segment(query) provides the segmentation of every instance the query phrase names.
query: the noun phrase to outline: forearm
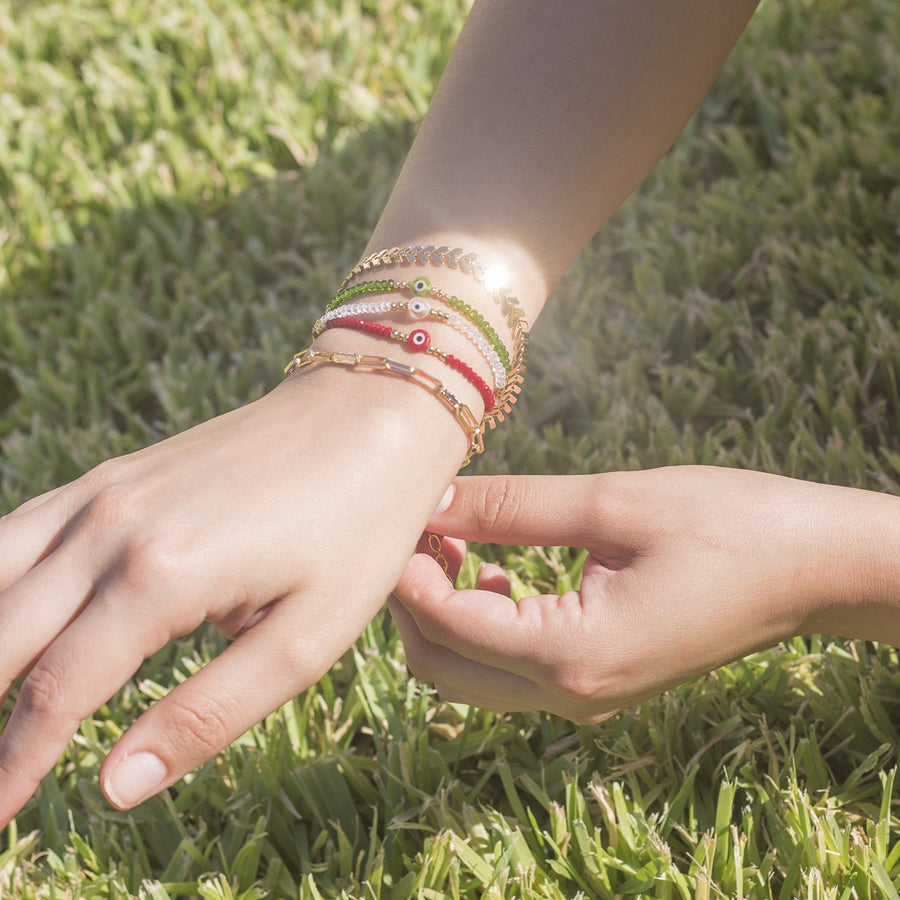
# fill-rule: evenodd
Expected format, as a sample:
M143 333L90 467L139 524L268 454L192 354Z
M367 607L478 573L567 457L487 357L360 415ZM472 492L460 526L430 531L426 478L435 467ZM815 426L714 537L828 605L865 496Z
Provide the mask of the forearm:
M827 486L815 486L821 492L823 500L808 572L816 599L816 613L807 629L836 634L846 637L880 641L900 647L900 498L882 493Z
M537 0L493 0L475 5L368 249L426 243L460 246L505 263L510 273L510 285L533 322L552 288L587 241L642 180L675 139L700 102L756 5L754 1L686 0L676 3L635 3L600 0L548 4Z
M534 0L495 0L475 4L389 201L367 247L366 255L394 247L431 245L460 248L503 272L500 280L518 300L526 322L533 325L551 289L585 243L658 161L700 102L755 6L752 0L722 4L715 0L686 0L677 4L634 4L605 0L551 5ZM433 280L435 288L460 298L488 319L513 356L521 345L506 315L490 302L490 291L450 266L407 265L379 260L376 277L369 268L358 272L351 285L374 277L404 282L421 275ZM418 365L448 381L451 390L480 418L483 398L455 374L395 344L389 355L408 365ZM490 374L460 334L437 325L429 330L444 352L467 361L487 383ZM316 348L384 354L384 340L343 332L321 336ZM398 334L410 332L408 314L387 318ZM498 390L498 409L507 406L511 396Z

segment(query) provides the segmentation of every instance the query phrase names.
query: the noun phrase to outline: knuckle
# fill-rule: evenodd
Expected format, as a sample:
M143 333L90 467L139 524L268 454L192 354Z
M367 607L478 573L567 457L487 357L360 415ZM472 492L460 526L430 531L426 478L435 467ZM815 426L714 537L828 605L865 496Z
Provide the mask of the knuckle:
M145 589L148 584L163 585L169 582L175 577L179 562L179 555L165 538L152 537L130 543L123 552L119 562L117 574L124 584L140 589Z
M618 518L620 512L630 509L627 498L624 492L613 479L602 480L595 475L590 489L586 491L582 499L582 515L586 520L585 525L596 527L598 523L604 523L613 518Z
M296 686L298 691L304 687L317 681L328 671L329 665L327 660L309 652L309 646L301 640L289 639L280 646L271 647L273 662L277 662L277 670L282 673L285 681Z
M477 506L474 512L479 525L484 531L502 530L510 524L523 503L527 500L520 481L512 476L496 476L486 481L484 489L477 498Z
M168 583L189 565L188 558L193 546L191 536L182 528L163 530L158 523L153 527L148 523L146 493L133 484L113 484L101 489L90 502L79 525L84 528L84 538L91 542L108 541L110 535L116 535L120 549L116 564L116 577L128 586L144 590L148 583Z
M75 483L79 488L96 495L114 482L116 478L115 473L116 468L115 459L106 459L95 466L80 476Z
M417 649L408 647L406 649L406 661L407 667L410 672L417 680L424 681L430 681L433 673L427 662L427 655L420 653Z
M206 698L199 704L189 704L170 699L160 712L163 720L162 727L167 743L174 749L174 755L191 757L202 755L206 758L213 756L230 743L230 732L226 711L220 703L210 698Z
M127 487L127 465L126 458L119 457L104 460L80 477L73 485L77 493L86 502L93 504L100 497L109 492L114 492L118 489Z
M603 473L590 476L587 487L579 498L576 508L572 510L573 522L584 535L596 535L602 532L619 535L626 533L629 529L628 525L634 518L634 510L644 508L644 501L631 490L629 480L620 478L620 473Z
M53 668L45 664L34 668L21 684L17 700L17 705L23 714L29 717L42 717L58 712L64 705L64 681Z
M470 701L471 697L463 691L442 683L435 683L434 687L439 696L446 702L453 703L466 703Z
M105 531L111 528L120 528L133 521L136 516L136 505L131 489L126 485L102 486L88 505L85 516L87 525L98 531Z
M617 690L615 681L609 673L599 672L584 666L572 665L553 669L549 680L553 692L558 699L559 714L565 718L579 724L592 725L598 724L613 715L619 707L624 692Z
M587 709L575 708L568 712L562 712L561 715L565 718L579 725L598 725L615 715L619 709L602 710L604 711Z
M597 679L578 666L565 665L552 670L551 681L554 690L563 700L566 705L578 707L586 702L600 700Z
M13 759L6 754L0 752L0 778L12 783L21 783L27 781L36 785L36 779L33 779L28 776L22 763Z

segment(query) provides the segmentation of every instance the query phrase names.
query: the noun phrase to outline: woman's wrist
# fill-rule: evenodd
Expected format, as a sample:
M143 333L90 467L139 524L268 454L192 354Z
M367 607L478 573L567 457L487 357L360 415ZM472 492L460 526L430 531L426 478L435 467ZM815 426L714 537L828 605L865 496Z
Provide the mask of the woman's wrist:
M361 258L365 259L392 248L447 248L451 251L462 250L461 257L474 258L474 267L478 270L474 275L466 265L457 266L436 262L437 255L422 266L429 270L433 281L449 292L456 293L477 307L496 324L504 323L507 317L491 297L493 291L500 288L513 297L529 327L536 321L548 298L550 289L537 254L513 240L483 235L473 235L451 229L441 228L421 229L423 215L409 216L410 227L403 227L403 220L395 221L397 214L390 203L384 217L375 230ZM410 264L389 264L378 268L378 272L405 278L411 270Z
M484 435L509 413L522 387L529 323L511 285L524 285L531 307L537 309L543 293L506 257L498 255L495 244L480 243L479 250L487 249L487 256L456 246L455 235L442 235L450 243L439 246L391 247L365 256L336 288L336 297L325 300L307 349L297 351L284 371L293 374L302 369L335 367L353 371L353 376L406 381L408 387L417 388L454 420L468 443L462 464L484 448Z
M427 392L389 372L380 373L356 371L352 367L322 366L313 367L289 374L273 393L289 396L291 407L302 419L307 437L311 427L324 440L347 441L359 447L360 454L403 457L402 469L408 470L410 460L427 459L440 470L447 470L447 479L456 472L466 452L466 438L451 414ZM374 353L372 342L360 341L351 352Z
M319 507L297 510L300 517L310 516L311 527L316 527L317 517L335 507L359 511L353 519L361 523L381 522L371 542L394 549L382 552L383 589L389 591L402 571L402 565L413 551L430 515L462 463L467 450L465 436L450 414L425 392L389 375L364 374L336 367L306 369L288 377L261 402L277 404L277 413L289 424L287 440L296 442L296 465L320 472L313 477L322 484L313 491L319 498ZM348 532L332 536L339 543L353 538Z

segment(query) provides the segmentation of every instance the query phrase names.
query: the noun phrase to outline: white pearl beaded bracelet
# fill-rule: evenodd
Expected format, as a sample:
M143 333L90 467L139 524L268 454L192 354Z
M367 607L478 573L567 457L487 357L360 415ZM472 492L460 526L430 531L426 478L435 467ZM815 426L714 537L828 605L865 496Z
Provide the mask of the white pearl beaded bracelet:
M434 308L427 299L419 297L414 300L401 302L388 300L357 302L351 302L323 314L316 322L313 329L313 337L317 339L326 329L330 320L397 311L407 311L415 319L424 319L429 318L441 321L463 334L476 348L489 364L494 380L496 390L503 390L507 381L507 375L499 356L496 351L474 324L461 316Z

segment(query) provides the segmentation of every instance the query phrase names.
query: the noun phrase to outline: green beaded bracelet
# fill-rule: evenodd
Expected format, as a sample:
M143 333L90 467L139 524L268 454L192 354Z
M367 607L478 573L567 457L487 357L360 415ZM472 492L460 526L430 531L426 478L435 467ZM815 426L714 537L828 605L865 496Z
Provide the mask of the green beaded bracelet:
M432 297L439 300L470 321L480 332L497 354L506 372L510 372L511 364L507 348L491 324L475 309L458 298L433 287L429 279L421 276L409 282L399 282L392 280L362 282L340 291L324 310L326 314L352 301L362 294L387 293L408 289L416 297Z
M387 293L404 287L406 283L391 280L363 282L340 291L326 307L324 312L329 312L363 294L374 293Z

